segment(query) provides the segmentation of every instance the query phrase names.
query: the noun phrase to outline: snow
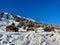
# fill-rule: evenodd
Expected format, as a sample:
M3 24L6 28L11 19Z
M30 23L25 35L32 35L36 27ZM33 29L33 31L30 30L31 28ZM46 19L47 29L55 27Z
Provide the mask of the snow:
M23 33L17 32L9 32L11 33L5 32L6 33L1 32L0 35L0 42L1 44L0 45L60 45L60 35L59 37L60 34L59 33L55 34L57 33L51 33L52 34L48 33L44 33L46 32L40 33L36 33L33 31L31 32L21 32ZM51 35L53 34L53 36Z
M29 32L28 30L28 32L24 29L23 28L19 28L19 31L17 32L6 32L6 26L10 25L14 22L16 25L17 27L18 24L19 23L14 21L12 16L8 19L7 20L5 16L2 18L2 21L0 21L0 45L60 45L60 35L59 30L55 29L55 31L53 32L45 32L40 30L43 30L43 28L38 28L36 33L36 31L31 31ZM9 13L5 12L4 15L6 15Z
M9 14L7 13L9 12L4 12L5 15Z
M26 29L20 28L19 27L19 32L26 32Z
M12 23L16 24L14 25L16 26L20 23L13 20Z

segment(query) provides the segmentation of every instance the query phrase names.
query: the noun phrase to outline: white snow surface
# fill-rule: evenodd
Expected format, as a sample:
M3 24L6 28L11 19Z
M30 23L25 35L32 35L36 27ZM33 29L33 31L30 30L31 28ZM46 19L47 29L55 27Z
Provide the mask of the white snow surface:
M0 45L60 45L60 34L59 33L49 32L36 33L33 31L31 32L0 32ZM52 34L53 34L53 35L52 36Z

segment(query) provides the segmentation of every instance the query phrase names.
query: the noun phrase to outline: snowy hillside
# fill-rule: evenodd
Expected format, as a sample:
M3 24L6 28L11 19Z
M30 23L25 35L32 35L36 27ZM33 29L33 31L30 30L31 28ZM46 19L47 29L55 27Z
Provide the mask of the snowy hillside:
M35 28L35 30L33 31L27 31L27 29L28 27L26 26L33 24L32 25L35 23L36 23L36 21L32 19L28 18L24 18L20 16L16 16L16 15L5 12L4 13L0 12L0 45L60 45L60 30L54 29L54 31L49 32L45 32L44 29L44 27L51 27L51 25L42 23L37 23L40 25L36 26L40 28L37 28L37 31L36 28L34 27L31 28ZM6 32L6 26L8 26L12 24L13 23L16 25L14 26L19 28L19 31L17 32ZM52 27L60 27L57 25L52 25ZM26 29L21 28L23 27L24 25L26 28ZM21 27L19 26L23 26ZM22 25L20 25L20 24L21 24ZM29 26L29 27L30 27L31 26ZM42 27L42 28L41 29L41 27Z

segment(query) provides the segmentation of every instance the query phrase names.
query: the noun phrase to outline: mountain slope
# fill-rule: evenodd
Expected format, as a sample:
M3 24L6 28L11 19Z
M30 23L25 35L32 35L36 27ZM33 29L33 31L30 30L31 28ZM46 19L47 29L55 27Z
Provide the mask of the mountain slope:
M40 22L36 22L35 20L27 18L24 18L20 16L16 16L16 15L5 12L0 12L0 45L60 45L60 33L56 32L43 32L45 31L40 32L30 31L32 32L27 31L23 32L6 32L6 26L11 25L13 23L15 23L15 26L19 26L18 27L22 26L26 26L36 24L38 24L37 28L38 27L58 27L60 26L53 24L55 25L51 24L47 24Z
M17 16L17 15L6 12L0 12L0 25L6 25L4 26L11 25L13 23L15 23L15 26L22 27L22 26L29 27L27 26L36 24L38 25L34 27L52 27L57 28L57 26L60 30L60 26L58 25L52 24L48 24L41 22L37 22L34 20L29 18L25 18L20 16Z

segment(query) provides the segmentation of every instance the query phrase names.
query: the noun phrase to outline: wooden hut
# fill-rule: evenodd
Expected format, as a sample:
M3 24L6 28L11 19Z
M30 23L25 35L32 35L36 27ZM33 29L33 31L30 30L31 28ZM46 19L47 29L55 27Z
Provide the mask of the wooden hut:
M44 31L49 32L54 31L54 27L46 27L44 30Z
M27 31L34 31L34 29L32 28L28 28Z
M14 26L14 24L11 25L6 27L6 32L18 32L18 28Z

